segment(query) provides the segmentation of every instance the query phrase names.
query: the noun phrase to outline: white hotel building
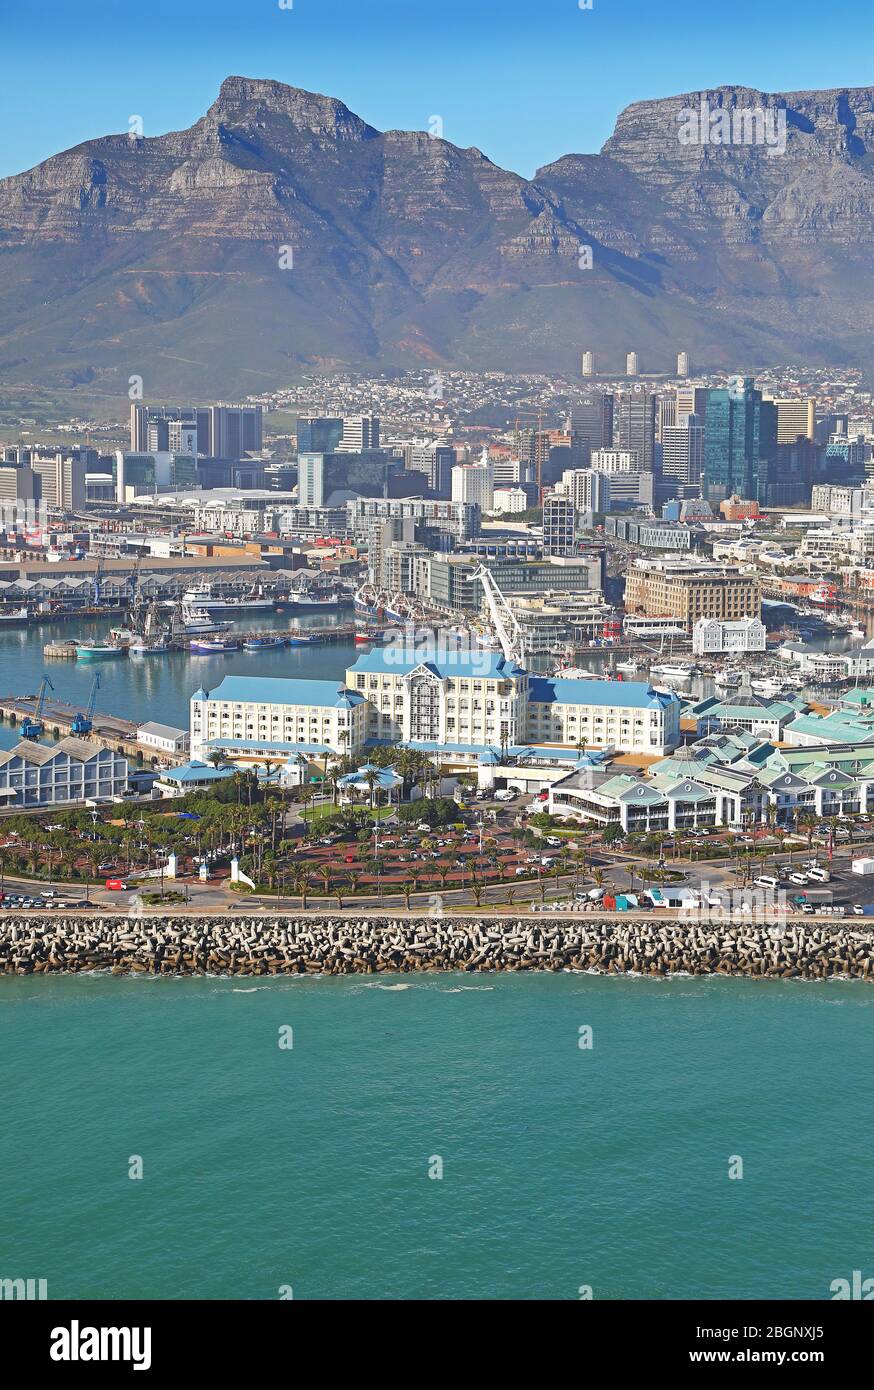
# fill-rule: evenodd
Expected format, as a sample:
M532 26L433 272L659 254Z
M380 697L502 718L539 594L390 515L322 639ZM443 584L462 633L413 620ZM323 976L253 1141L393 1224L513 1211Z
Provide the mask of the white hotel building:
M362 752L367 746L403 743L433 755L438 762L472 765L494 763L498 753L524 763L526 759L565 761L584 747L663 755L680 743L680 702L677 695L655 690L645 682L555 679L530 674L495 651L418 649L402 644L365 653L347 670L345 682L226 677L214 691L198 690L191 700L191 756L204 760L218 751L233 760L268 761Z

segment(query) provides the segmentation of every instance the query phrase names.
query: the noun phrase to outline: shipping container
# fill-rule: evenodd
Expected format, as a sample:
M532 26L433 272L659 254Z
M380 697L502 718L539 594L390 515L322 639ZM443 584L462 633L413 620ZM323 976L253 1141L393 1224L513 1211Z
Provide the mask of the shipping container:
M851 868L853 872L860 875L867 875L874 874L874 858L868 857L853 860Z

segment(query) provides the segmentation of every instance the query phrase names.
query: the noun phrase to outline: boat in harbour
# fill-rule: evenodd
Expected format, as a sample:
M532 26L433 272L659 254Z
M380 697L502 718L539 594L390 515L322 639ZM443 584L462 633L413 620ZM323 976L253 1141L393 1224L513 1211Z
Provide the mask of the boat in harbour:
M689 663L675 662L658 663L651 667L651 674L677 680L689 680L696 674L697 668Z
M77 660L98 660L113 659L123 657L127 654L127 647L103 641L96 641L92 642L79 642L76 651Z
M183 600L181 607L181 614L179 625L182 635L191 636L208 636L227 631L233 627L233 623L228 620L215 620L205 608L188 603Z
M204 582L185 591L182 598L183 605L205 610L210 614L218 612L231 614L252 611L275 609L275 601L261 593L252 592L248 594L236 596L228 596L216 595L210 583Z
M298 646L314 644L318 644L322 639L316 634L296 633L289 636L288 641L288 645L293 646Z
M31 611L28 607L24 606L15 609L0 611L0 624L6 625L27 624L31 619L32 615Z
M248 652L259 652L286 647L286 639L279 637L274 638L260 637L247 639L244 643L242 648Z
M238 642L220 638L194 638L189 645L189 651L194 654L222 654L238 650Z
M139 636L128 646L128 651L131 656L143 657L168 654L171 650L169 642L163 637L151 644Z
M640 665L635 659L631 658L616 663L616 669L625 674L636 674L641 670Z

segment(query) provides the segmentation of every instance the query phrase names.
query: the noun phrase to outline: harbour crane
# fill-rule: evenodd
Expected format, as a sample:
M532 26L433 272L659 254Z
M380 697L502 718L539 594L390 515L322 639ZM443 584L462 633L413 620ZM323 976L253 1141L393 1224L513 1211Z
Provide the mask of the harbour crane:
M75 715L71 725L71 733L76 736L84 736L91 732L93 725L93 715L97 690L100 686L99 673L95 673L85 714L79 712Z
M484 590L490 617L505 659L520 664L524 664L524 636L517 620L488 567L480 565L472 576L472 580L479 580Z
M33 741L37 740L44 731L44 725L42 719L42 714L47 688L54 690L54 686L44 673L39 689L33 718L26 716L22 722L21 729L22 738Z

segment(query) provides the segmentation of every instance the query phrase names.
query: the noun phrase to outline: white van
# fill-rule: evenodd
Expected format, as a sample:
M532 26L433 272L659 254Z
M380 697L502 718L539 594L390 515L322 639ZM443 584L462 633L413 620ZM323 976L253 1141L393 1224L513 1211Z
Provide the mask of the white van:
M795 872L790 875L790 881L795 884L802 886L808 884L809 880L808 874L800 873Z
M755 883L757 885L775 891L778 886L778 880L771 876L763 875L756 878Z
M827 869L818 867L808 869L808 878L814 881L826 883L831 881L831 874Z

